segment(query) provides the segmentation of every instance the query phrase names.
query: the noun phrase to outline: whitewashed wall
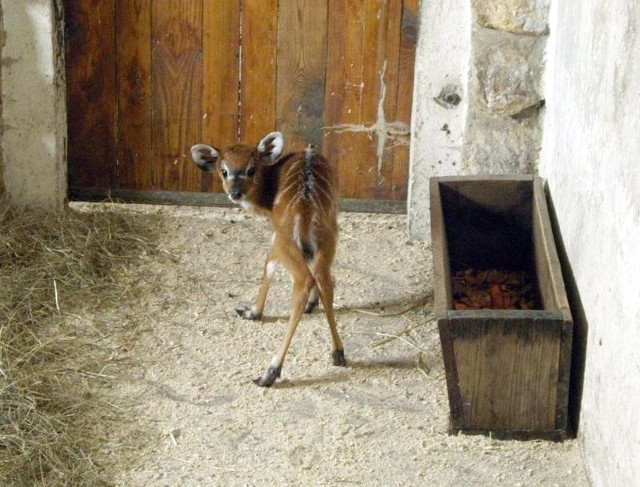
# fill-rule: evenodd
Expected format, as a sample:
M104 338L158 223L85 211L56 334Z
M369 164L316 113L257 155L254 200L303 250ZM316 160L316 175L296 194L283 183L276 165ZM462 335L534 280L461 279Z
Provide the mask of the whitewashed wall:
M3 157L5 190L10 200L17 205L57 210L63 207L66 193L66 164L65 160L66 118L64 99L63 70L60 65L56 12L53 0L2 0L5 45L2 51L2 82L3 128L1 141Z
M468 80L471 26L471 9L468 0L445 0L425 1L420 4L420 34L417 48L412 125L411 158L408 205L409 211L409 232L413 237L423 239L429 236L429 207L428 196L429 176L460 174L463 149L463 137L466 124L468 97Z
M552 7L545 93L547 107L539 171L547 180L579 297L579 307L584 319L581 335L586 341L586 358L582 395L579 436L586 468L594 486L640 486L640 285L636 279L640 274L640 2L629 0L555 0Z

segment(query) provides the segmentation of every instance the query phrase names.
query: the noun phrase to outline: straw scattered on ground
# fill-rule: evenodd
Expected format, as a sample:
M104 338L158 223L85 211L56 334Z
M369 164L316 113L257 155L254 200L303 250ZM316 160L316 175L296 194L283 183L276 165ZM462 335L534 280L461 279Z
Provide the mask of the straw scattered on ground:
M93 462L94 452L104 448L110 426L123 420L123 409L105 400L99 392L109 386L109 363L117 359L119 342L134 334L136 330L120 330L115 334L108 331L104 323L91 319L93 310L127 299L136 290L130 278L126 287L121 278L134 262L153 252L152 237L151 225L138 218L105 211L83 214L69 210L55 215L37 211L15 211L0 201L0 486L106 485L100 467Z

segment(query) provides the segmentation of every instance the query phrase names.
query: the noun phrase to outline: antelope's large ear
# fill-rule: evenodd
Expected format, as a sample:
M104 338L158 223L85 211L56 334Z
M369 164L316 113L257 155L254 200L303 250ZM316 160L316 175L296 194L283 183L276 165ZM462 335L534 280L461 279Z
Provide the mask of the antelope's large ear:
M210 146L203 144L196 144L191 149L192 160L197 164L200 169L206 172L213 172L216 168L216 162L219 156L219 151Z
M284 144L283 135L279 132L271 132L259 142L257 149L261 159L266 159L266 163L273 163L282 155Z

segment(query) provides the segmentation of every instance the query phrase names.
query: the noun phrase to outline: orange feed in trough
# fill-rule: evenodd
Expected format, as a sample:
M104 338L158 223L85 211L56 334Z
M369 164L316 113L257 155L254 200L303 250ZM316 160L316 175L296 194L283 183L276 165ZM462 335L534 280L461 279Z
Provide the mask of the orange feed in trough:
M535 309L536 294L532 279L526 271L510 271L494 269L484 270L475 270L471 268L455 272L453 279L453 302L456 310L502 309L513 310L517 309L526 310Z

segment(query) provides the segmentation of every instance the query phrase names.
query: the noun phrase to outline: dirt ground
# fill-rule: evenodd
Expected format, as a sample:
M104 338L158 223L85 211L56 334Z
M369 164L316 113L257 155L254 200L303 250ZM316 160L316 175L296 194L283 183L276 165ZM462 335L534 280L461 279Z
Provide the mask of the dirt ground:
M341 214L341 236L334 272L336 283L335 304L348 367L331 366L329 333L322 309L304 316L290 349L281 379L270 389L259 388L250 381L265 370L284 333L289 304L290 282L283 269L276 274L262 322L244 321L233 311L238 302L250 302L256 295L270 235L267 221L235 209L113 205L113 211L131 212L133 219L152 214L163 223L157 254L147 257L122 277L141 289L136 298L90 319L109 320L118 329L136 330L135 337L118 349L102 373L112 379L104 400L131 412L132 423L112 432L112 443L97 460L115 485L128 487L179 486L361 485L372 486L584 486L588 485L576 441L499 441L481 436L448 436L448 401L437 329L432 314L431 258L429 244L407 241L405 215ZM75 208L90 212L93 205L81 204Z

